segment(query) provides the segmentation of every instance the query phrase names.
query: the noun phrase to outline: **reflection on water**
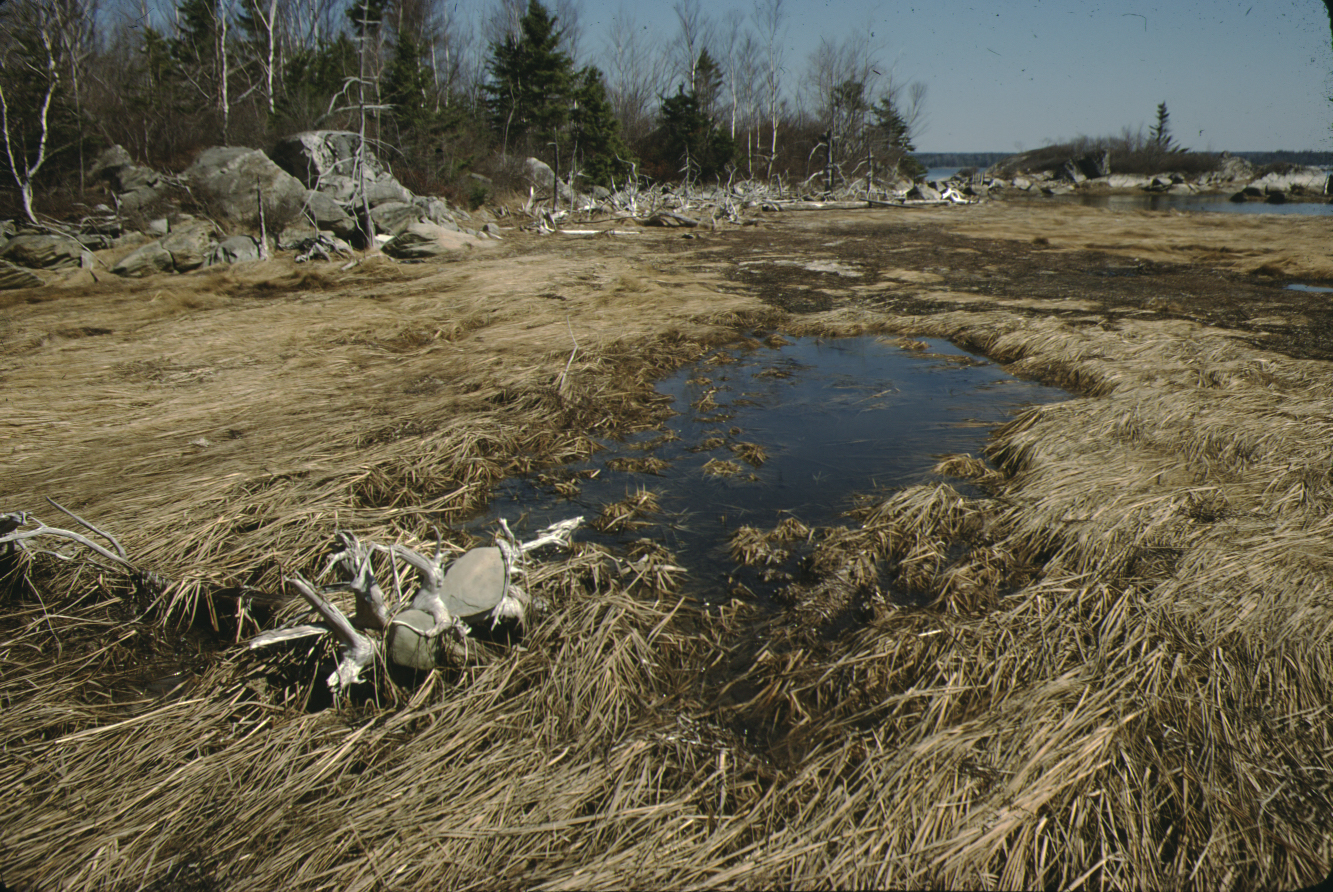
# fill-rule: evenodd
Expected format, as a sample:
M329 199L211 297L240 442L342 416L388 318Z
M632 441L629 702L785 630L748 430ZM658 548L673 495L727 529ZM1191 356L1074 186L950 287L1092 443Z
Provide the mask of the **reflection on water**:
M1099 207L1122 211L1148 210L1256 214L1276 214L1333 215L1333 205L1323 201L1270 204L1260 201L1233 202L1224 194L1179 195L1146 193L1126 195L1099 195L1075 194L1059 197L1053 200L1073 201L1089 207Z
M1317 293L1333 293L1333 287L1317 286L1313 286L1300 283L1292 283L1285 286L1286 290L1290 290L1302 292Z
M1068 393L1011 377L992 362L965 353L945 341L932 340L916 353L870 337L827 339L804 338L778 346L720 352L721 363L705 361L686 368L657 384L659 391L672 397L677 414L667 422L672 440L655 430L622 442L611 442L590 461L556 470L568 478L596 474L578 481L579 493L571 499L533 477L507 480L498 488L488 512L469 525L474 531L499 519L524 516L523 525L529 531L581 512L591 520L604 507L644 488L654 491L661 506L652 526L619 535L620 543L647 536L667 546L692 575L687 587L701 598L726 600L725 576L734 569L727 555L727 541L740 524L769 528L790 513L810 526L839 523L854 494L923 482L940 454L966 452L979 455L989 431L1021 406L1065 399ZM667 463L656 473L636 472L625 467L652 457Z

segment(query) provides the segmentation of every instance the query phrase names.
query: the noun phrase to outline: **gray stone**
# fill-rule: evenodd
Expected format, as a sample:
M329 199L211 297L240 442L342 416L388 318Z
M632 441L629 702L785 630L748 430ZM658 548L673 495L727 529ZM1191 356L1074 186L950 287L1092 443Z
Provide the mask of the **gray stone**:
M162 237L170 233L170 224L168 218L158 218L149 222L147 231L152 234Z
M415 223L422 222L422 210L414 204L407 202L388 202L371 209L371 217L375 224L377 232L386 233L392 236L396 236Z
M1274 205L1283 204L1288 203L1288 197L1286 193L1274 190L1267 193L1265 199L1265 203Z
M58 269L78 267L91 268L94 262L91 253L76 239L55 235L17 235L6 242L0 252L0 258L24 267L39 269Z
M112 266L111 272L117 275L137 278L160 272L170 272L173 268L173 259L171 253L161 246L161 242L155 242L136 250Z
M409 261L419 261L452 254L488 243L464 233L428 222L416 222L409 225L383 246L384 253L397 259Z
M330 231L344 239L353 237L358 230L357 219L329 195L313 190L307 190L303 216L312 223L317 230Z
M257 240L247 235L239 235L225 239L214 247L209 256L209 264L233 264L261 260L261 249Z
M441 590L441 599L452 615L464 618L477 617L490 613L505 596L508 586L508 574L504 559L498 547L473 548L453 562L446 573Z
M341 176L351 183L357 175L356 161L360 138L358 134L346 131L305 131L283 139L275 147L272 153L273 162L300 181L308 188L326 192L330 176ZM374 180L391 177L390 171L367 146L365 169L367 179Z
M522 167L522 175L537 192L537 197L549 199L552 195L552 190L556 180L555 173L551 167L537 158L529 157L524 160ZM573 194L566 183L558 182L560 200L572 200Z
M940 192L928 185L923 183L914 185L906 194L906 198L910 200L917 200L936 201L941 200L941 196Z
M7 290L23 288L36 287L43 284L43 280L30 270L5 261L0 261L0 290Z
M158 244L171 255L173 261L172 266L179 273L199 268L207 263L213 250L214 232L212 225L205 221L195 221L174 227L171 233Z
M438 639L425 638L425 633L432 629L435 621L430 614L418 609L410 609L397 614L387 634L389 659L397 665L422 671L427 671L437 666Z
M207 201L216 215L243 222L254 220L258 215L257 189L262 190L264 210L271 225L298 210L307 190L300 181L277 166L261 151L236 147L215 147L204 150L185 174L199 195Z
M1063 163L1056 171L1056 179L1063 180L1077 184L1085 181L1087 177L1079 168L1075 161L1070 160Z
M365 193L366 200L372 208L383 204L397 202L412 202L413 194L393 178L387 176L383 178L367 181L365 188Z
M115 195L120 209L125 212L135 211L160 197L167 188L162 175L146 167L137 164L123 147L116 145L102 152L95 160L90 171L91 178L95 181L104 181Z
M1073 161L1080 173L1090 180L1109 176L1111 172L1110 165L1110 151L1088 152Z
M1107 176L1106 185L1113 189L1121 189L1142 188L1149 184L1148 178L1139 175L1112 173Z

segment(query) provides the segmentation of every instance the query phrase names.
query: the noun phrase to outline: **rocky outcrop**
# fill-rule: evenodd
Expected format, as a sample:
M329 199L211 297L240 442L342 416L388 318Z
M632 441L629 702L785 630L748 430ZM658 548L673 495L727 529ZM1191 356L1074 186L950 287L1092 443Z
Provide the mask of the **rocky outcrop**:
M44 281L30 270L5 261L0 261L0 290L7 290L40 286Z
M114 274L129 277L140 277L159 272L184 272L199 268L211 262L214 254L215 231L211 223L186 217L177 221L170 234L159 240L139 248L117 262L111 269Z
M258 197L262 194L265 215L268 221L289 219L299 213L306 194L306 187L296 178L279 167L261 151L236 147L213 147L202 152L184 175L214 216L250 223L258 218Z
M0 250L0 258L21 267L40 269L91 268L94 262L92 254L75 238L58 235L32 234L21 234L9 239Z
M558 188L559 197L561 201L573 201L574 194L568 185L563 182L558 182L554 170L539 159L530 156L522 162L521 174L533 189L535 197L539 200L549 200Z
M115 203L122 212L135 212L155 201L165 194L168 185L161 174L134 162L128 151L117 144L99 154L90 171L91 179L105 183L113 195Z

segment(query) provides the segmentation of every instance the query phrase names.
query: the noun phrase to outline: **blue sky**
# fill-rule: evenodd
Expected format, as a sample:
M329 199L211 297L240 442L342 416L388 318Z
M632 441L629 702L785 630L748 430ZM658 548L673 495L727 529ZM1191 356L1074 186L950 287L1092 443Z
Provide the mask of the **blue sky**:
M1029 1L986 4L967 0L879 3L849 0L787 0L787 79L797 77L823 34L837 41L856 30L868 30L884 47L879 57L899 81L919 80L927 85L925 125L916 143L920 151L1016 151L1075 136L1116 134L1124 127L1151 126L1158 102L1167 101L1173 133L1184 145L1205 150L1333 149L1333 67L1328 14L1320 0L1178 0L1174 3ZM609 23L624 0L581 0L582 56L601 47ZM669 41L678 29L670 1L629 5L632 16L658 40ZM706 0L703 8L714 21L721 21L730 8L750 12L752 0Z

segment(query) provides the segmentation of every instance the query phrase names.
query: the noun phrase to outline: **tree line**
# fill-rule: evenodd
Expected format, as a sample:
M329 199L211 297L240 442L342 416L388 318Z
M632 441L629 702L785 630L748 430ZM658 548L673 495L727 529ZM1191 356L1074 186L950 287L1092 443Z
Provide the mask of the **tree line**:
M147 0L9 0L0 3L0 131L8 203L30 213L33 192L83 197L90 158L107 145L121 144L140 162L164 170L178 170L207 145L269 146L282 136L308 129L362 129L409 188L465 200L484 183L469 172L502 178L516 158L539 157L581 188L622 184L633 175L660 181L714 181L731 177L804 179L819 170L837 180L921 172L910 155L921 120L924 86L892 80L867 29L839 39L825 38L799 71L785 50L788 0L756 0L752 12L713 19L699 0L676 0L674 34L649 34L623 8L602 35L590 35L580 26L578 0L498 0L476 20L464 19L447 0L177 0L167 7L150 7Z

